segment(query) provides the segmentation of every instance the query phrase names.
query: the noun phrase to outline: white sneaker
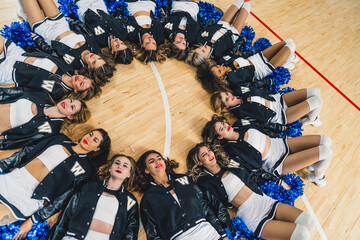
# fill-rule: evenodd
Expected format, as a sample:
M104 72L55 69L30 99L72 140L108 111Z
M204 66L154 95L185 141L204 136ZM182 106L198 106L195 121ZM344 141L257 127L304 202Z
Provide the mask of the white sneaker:
M296 54L294 54L293 59L290 61L293 63L297 63L300 59Z
M326 186L325 175L321 178L320 179L315 176L315 173L308 173L310 174L306 174L305 177L308 181L315 183L318 187L322 187Z
M288 63L283 65L283 67L288 69L289 71L294 69L295 68L295 64L294 64L291 62Z
M322 125L322 121L319 119L319 115L318 117L316 117L314 121L310 121L308 117L304 117L300 119L302 124L305 126L307 125L311 125L315 127L318 127Z
M311 165L310 165L306 167L307 170L311 172L313 172L315 170L313 166Z
M20 19L27 20L27 18L26 14L23 9L22 10L19 6L16 10L17 15Z

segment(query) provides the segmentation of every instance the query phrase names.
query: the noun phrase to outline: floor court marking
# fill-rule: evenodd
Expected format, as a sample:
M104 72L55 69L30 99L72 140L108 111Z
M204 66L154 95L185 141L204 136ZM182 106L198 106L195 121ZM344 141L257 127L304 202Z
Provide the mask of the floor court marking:
M160 75L154 63L150 62L149 64L151 67L157 80L161 93L163 101L165 114L166 125L166 129L165 144L163 154L164 158L169 157L170 153L171 139L171 119L169 103L164 85Z
M347 100L356 108L360 111L360 108L343 93L333 84L324 76L314 67L307 61L297 52L296 53L299 57L301 59L313 70L321 77L331 86ZM315 213L312 208L310 203L306 197L304 192L302 199L303 201L310 213L314 218L316 223L316 226L320 235L323 240L327 240L326 234L325 233L322 227L317 218ZM264 26L273 34L280 40L283 41L283 39L278 35L269 27L252 12L251 13L252 17L253 16Z
M350 103L359 111L360 111L360 107L358 106L349 98L339 89L329 80L322 74L313 66L303 57L296 51L296 53L299 57L302 60L314 71L322 78L341 95ZM273 34L280 40L283 41L283 39L278 35L268 26L259 18L252 12L251 13L252 17L253 16L264 26Z

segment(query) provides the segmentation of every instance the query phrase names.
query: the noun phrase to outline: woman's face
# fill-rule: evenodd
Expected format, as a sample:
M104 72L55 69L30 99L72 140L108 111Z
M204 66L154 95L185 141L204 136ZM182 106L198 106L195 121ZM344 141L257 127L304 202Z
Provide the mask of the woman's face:
M204 146L203 146L199 149L198 154L198 158L199 160L198 165L203 165L206 169L206 167L211 166L215 164L216 164L216 159L214 153L208 147Z
M196 50L194 51L200 55L204 56L205 58L209 58L211 49L209 46L204 45L204 46L199 47L195 49Z
M127 47L123 41L117 38L111 38L110 44L111 46L112 54L114 54L116 52L126 49Z
M145 33L142 38L142 44L141 46L146 50L150 51L153 50L157 50L157 44L153 37L148 33Z
M80 143L81 147L89 152L93 151L97 151L100 150L100 147L99 147L103 140L103 138L102 134L98 131L92 131L82 137L80 141Z
M148 155L145 161L146 164L145 173L153 175L157 175L156 174L161 172L165 172L166 168L165 162L161 155L160 155L156 153L152 153Z
M211 70L213 74L217 77L219 77L219 78L224 76L226 73L226 68L225 66L217 65L212 67L211 66Z
M227 108L232 107L237 105L236 98L235 96L228 92L220 92L220 95L222 103L226 106L224 107Z
M72 119L72 115L73 115L80 111L81 107L81 102L78 100L70 99L66 99L60 102L56 105L60 113L70 119Z
M114 178L118 178L124 180L127 178L130 178L131 174L131 163L129 159L125 157L121 156L121 157L116 158L110 168L109 167L110 176Z
M74 91L75 93L84 91L91 87L92 83L90 79L82 75L75 75L71 77L72 82Z
M177 48L181 50L185 50L186 48L186 44L185 35L182 33L177 33L175 36L173 43Z
M219 134L218 139L231 139L231 137L234 132L233 128L227 123L221 122L216 122L215 125L215 131Z
M106 63L99 55L89 52L91 51L85 50L86 51L82 58L82 59L86 64L89 67L87 68L97 69L102 67Z

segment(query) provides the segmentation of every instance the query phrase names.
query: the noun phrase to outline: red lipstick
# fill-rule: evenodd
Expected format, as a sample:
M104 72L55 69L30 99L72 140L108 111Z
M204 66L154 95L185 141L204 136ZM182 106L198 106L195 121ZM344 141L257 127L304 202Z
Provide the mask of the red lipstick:
M93 52L90 56L91 59L95 54Z
M61 108L62 106L65 110L65 102L61 102Z
M158 168L162 167L162 164L158 164L157 163L156 168Z
M232 98L232 102L235 98L235 97L234 95Z
M88 145L88 141L85 139L83 140L84 144Z
M117 173L123 173L119 170L116 170Z
M229 126L228 125L227 131L230 131L231 127Z

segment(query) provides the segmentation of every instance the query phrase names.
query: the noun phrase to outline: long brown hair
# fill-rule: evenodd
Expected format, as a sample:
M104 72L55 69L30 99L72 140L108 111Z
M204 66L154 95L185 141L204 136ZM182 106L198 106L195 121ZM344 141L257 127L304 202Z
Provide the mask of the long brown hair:
M200 176L205 175L198 163L199 161L199 151L201 147L207 147L213 151L214 152L217 163L224 167L228 165L230 161L229 156L221 149L212 149L210 145L206 144L203 142L196 144L189 152L187 156L187 166L188 170L187 173L195 182Z
M210 104L212 108L216 113L221 115L225 117L229 117L232 116L231 112L227 109L225 105L221 99L221 95L219 95L223 92L217 92L211 96L210 100Z
M174 169L178 167L180 165L174 160L170 160L169 158L165 158L158 152L154 150L149 150L142 154L136 163L136 175L135 180L133 186L133 188L137 191L144 193L148 187L152 179L151 175L146 173L145 171L146 167L146 158L151 154L157 154L163 158L166 166L166 170L165 170L167 174L175 174Z
M133 43L130 43L129 46L131 49L133 53L135 58L141 62L145 64L147 64L151 61L160 63L166 60L165 55L164 57L165 51L164 47L160 46L157 46L157 50L144 50L146 49L142 47L137 44Z
M207 92L212 93L218 91L229 91L229 84L227 80L223 77L220 78L214 75L212 71L211 72L212 67L214 67L218 65L212 60L206 60L205 62L200 65L197 69L196 74L196 78L202 85L202 86Z
M99 180L105 180L110 178L110 174L109 170L112 165L115 161L117 159L120 157L124 157L128 159L130 161L131 165L130 170L130 174L131 174L129 178L125 179L122 185L127 189L132 185L135 177L135 173L136 165L135 160L130 156L129 156L122 154L115 154L107 163L99 167L98 171L97 172L97 176Z
M202 131L201 135L203 139L204 142L208 144L213 148L215 149L223 144L226 140L217 138L219 137L219 135L215 129L215 124L218 122L227 122L227 120L223 117L219 117L218 115L214 114L211 120L207 122Z

